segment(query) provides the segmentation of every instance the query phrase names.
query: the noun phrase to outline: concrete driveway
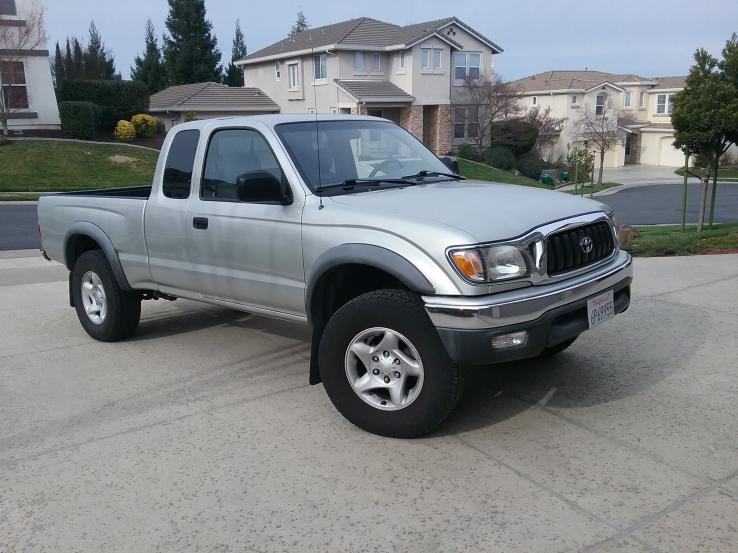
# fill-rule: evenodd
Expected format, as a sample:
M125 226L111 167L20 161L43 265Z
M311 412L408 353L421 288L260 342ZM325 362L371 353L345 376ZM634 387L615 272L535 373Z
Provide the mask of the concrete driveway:
M321 386L307 386L308 335L301 327L188 302L146 302L137 338L118 344L95 343L84 334L67 304L65 271L20 251L0 258L0 551L162 551L332 551L669 552L738 552L738 255L637 260L632 309L609 324L587 334L557 360L526 362L474 372L460 407L433 436L408 442L365 434L345 421L332 407Z

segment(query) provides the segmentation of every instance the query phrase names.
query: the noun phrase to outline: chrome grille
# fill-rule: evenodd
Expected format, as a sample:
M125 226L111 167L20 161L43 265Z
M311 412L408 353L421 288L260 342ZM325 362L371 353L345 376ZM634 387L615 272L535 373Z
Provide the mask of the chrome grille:
M599 221L551 234L547 238L547 269L548 275L555 275L565 273L579 269L607 258L612 254L615 246L612 228L607 221Z

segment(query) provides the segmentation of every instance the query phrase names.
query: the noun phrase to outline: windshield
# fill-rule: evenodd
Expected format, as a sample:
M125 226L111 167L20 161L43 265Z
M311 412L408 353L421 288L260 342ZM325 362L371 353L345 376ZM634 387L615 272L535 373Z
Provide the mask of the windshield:
M399 179L425 171L429 173L448 173L448 168L430 150L404 129L390 122L353 119L349 120L288 123L277 125L276 130L297 166L303 178L314 192L323 188L363 179L369 179L377 181Z

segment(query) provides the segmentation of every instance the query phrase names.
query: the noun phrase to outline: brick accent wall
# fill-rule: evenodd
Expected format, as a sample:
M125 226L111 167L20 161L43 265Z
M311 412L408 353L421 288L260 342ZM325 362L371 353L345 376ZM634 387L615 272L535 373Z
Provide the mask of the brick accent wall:
M417 105L410 106L401 108L400 115L400 124L420 140L423 140L423 106Z
M452 106L448 104L438 106L437 117L437 128L436 143L433 148L435 154L443 155L451 152L453 148L452 129Z

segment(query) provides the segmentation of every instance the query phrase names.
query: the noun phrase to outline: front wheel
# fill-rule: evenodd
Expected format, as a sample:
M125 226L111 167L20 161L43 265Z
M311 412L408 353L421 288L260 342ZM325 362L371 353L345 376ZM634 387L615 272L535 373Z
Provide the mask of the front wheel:
M359 296L339 309L326 325L320 344L319 363L322 380L329 397L341 414L354 424L367 431L388 437L409 438L427 434L440 424L454 408L461 394L460 372L449 357L419 298L414 294L400 290L378 290Z
M140 320L141 298L137 293L123 290L118 286L110 266L103 252L98 250L84 252L77 260L71 274L71 289L75 308L81 324L87 333L96 340L107 342L117 341L130 337L135 331Z

